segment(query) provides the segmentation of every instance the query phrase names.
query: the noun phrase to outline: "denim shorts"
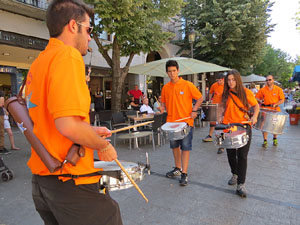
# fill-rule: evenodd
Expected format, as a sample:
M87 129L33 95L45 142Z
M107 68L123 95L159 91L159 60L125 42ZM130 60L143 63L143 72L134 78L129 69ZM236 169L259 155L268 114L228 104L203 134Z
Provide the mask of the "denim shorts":
M192 149L193 130L193 128L192 126L189 133L184 139L178 140L171 140L170 143L170 148L174 148L181 147L179 148L183 151L191 151Z

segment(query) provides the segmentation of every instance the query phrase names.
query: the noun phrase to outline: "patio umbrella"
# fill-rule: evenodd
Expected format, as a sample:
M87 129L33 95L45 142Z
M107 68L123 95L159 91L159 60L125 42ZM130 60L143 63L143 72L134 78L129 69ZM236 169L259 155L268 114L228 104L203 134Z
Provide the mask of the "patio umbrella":
M260 82L264 82L266 81L266 77L261 76L253 74L246 76L241 76L242 82L245 83Z
M129 69L129 73L148 75L150 76L167 77L165 66L167 61L170 60L176 60L179 65L179 75L183 75L199 73L210 72L227 71L231 69L225 67L219 66L215 64L209 63L194 59L190 58L180 57L174 57L172 58L167 58L150 62L148 63L138 65L130 67Z

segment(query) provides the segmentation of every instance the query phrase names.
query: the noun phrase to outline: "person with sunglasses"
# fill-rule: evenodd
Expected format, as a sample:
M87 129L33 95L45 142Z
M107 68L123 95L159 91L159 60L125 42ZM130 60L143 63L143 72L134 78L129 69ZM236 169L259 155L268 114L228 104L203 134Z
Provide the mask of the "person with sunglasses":
M61 162L65 162L66 156L74 142L86 151L74 166L67 162L58 170L52 173L46 167L33 148L31 148L31 154L28 165L32 173L32 194L35 207L45 224L76 225L84 224L103 225L111 224L118 225L122 224L119 206L106 191L100 189L98 169L94 167L94 150L98 152L99 159L103 161L112 161L117 159L117 153L113 146L104 138L112 135L111 131L104 127L94 127L90 126L89 112L91 99L85 76L85 64L82 56L87 55L88 45L91 40L92 27L90 25L90 19L93 15L93 10L81 0L52 0L46 11L46 22L50 35L50 39L45 49L32 64L27 76L25 95L28 102L29 113L34 125L33 131L50 154Z
M261 108L271 109L273 110L280 111L280 109L279 105L283 104L285 99L285 97L282 89L278 86L274 84L274 79L273 75L268 75L266 78L266 85L258 91L258 92L255 97L259 102L261 104ZM268 146L268 140L267 142L268 133L266 132L262 132L263 134L263 142L262 147L267 148ZM273 146L277 146L278 144L277 136L275 133L273 136Z
M240 197L247 197L247 192L245 186L247 167L247 158L250 147L252 136L251 125L254 125L257 121L259 110L259 106L257 101L253 93L248 89L243 86L240 74L237 70L233 69L234 70L229 71L225 78L224 84L224 88L221 105L223 110L223 119L220 121L224 124L238 123L246 125L246 132L249 138L248 142L245 146L238 148L226 149L228 161L231 169L232 176L230 180L228 181L228 185L237 185L236 192ZM254 107L254 114L250 119L248 113L250 107Z

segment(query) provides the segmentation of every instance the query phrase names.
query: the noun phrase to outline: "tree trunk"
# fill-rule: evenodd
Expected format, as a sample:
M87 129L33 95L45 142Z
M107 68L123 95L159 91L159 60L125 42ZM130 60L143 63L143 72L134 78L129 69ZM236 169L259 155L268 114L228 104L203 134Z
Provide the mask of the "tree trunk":
M121 103L122 95L122 91L124 87L124 83L127 73L124 73L122 69L120 67L120 49L118 45L116 39L113 44L112 67L112 94L111 92L112 97L111 102L111 107L113 112L117 112L121 110L121 109L122 101Z

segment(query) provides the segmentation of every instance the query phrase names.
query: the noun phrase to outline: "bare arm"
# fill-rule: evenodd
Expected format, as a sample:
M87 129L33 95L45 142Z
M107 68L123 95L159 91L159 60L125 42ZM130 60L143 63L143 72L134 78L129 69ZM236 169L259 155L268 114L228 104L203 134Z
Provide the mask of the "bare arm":
M257 120L257 119L259 112L260 109L259 104L256 104L254 107L254 113L252 117L251 118L252 125L256 124Z
M117 158L117 153L113 146L104 138L98 135L105 136L111 136L111 131L105 128L98 127L100 128L95 128L91 127L88 123L84 122L80 117L76 116L71 116L69 117L63 117L55 119L55 124L58 131L64 136L69 139L73 142L86 147L97 150L100 154L99 153L100 160L107 161L111 161ZM103 148L105 150L102 153Z
M202 104L203 100L203 96L200 96L202 97L198 99L193 107L191 115L191 116L194 120L196 118L198 114L197 111L201 104Z

